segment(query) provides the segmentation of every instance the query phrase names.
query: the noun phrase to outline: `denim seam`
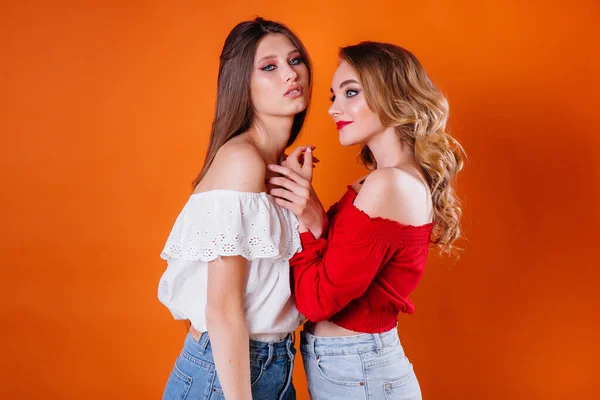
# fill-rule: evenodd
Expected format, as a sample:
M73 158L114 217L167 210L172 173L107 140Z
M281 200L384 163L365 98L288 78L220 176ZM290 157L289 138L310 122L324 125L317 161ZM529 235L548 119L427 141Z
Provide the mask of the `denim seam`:
M210 392L216 393L224 396L224 393L222 389L218 388L215 387L215 382L217 378L216 368L214 372L212 375L212 379L210 383L208 397L212 396L211 395Z
M410 371L408 375L404 377L394 381L387 382L383 383L384 389L392 389L401 387L411 382L415 377L414 371L411 363L410 370Z
M178 367L176 363L175 365L174 372L176 376L184 381L189 384L193 383L192 382L192 378L186 374L181 371Z
M370 397L370 389L369 391L370 386L369 382L367 378L367 375L365 367L365 362L363 358L363 353L359 353L361 354L358 354L360 361L360 365L363 377L365 395L367 399L368 398Z
M360 382L348 382L336 380L325 375L321 368L320 363L320 356L315 359L317 369L323 378L333 384L340 386L348 386L352 387L361 386L361 382L363 382L365 381L364 380ZM364 377L364 372L363 375Z
M375 358L376 359L365 361L363 366L367 369L375 367L380 366L386 365L397 361L406 358L404 355L393 354L388 356Z
M283 395L288 391L289 387L293 385L292 380L293 380L294 354L292 350L294 349L293 345L293 341L291 341L286 344L286 348L288 353L288 360L286 360L288 367L288 373L284 384L279 397L279 400L283 400Z
M251 382L251 387L256 385L259 382L263 375L265 370L263 366L262 367L261 365L260 370L258 377L253 381L255 382Z
M182 399L186 399L189 392L191 388L192 382L192 378L183 373L178 367L176 361L173 371L175 376L183 381L184 383L185 388Z
M181 355L188 361L192 363L202 367L212 372L215 368L214 364L204 360L202 360L194 356L187 351L184 348Z
M355 349L349 348L351 349L341 349L337 348L339 349L329 350L330 351L324 350L319 350L314 352L315 356L326 356L333 357L337 356L358 355L368 353L376 351L376 348Z

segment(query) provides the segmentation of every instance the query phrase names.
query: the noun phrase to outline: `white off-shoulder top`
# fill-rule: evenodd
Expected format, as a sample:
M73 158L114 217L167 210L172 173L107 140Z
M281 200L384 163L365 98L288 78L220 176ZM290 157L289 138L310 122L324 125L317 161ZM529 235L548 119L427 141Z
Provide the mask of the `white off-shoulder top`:
M265 193L243 192L228 190L215 190L191 195L175 222L161 255L168 265L160 280L157 297L170 311L175 319L189 319L196 330L206 332L205 309L207 302L207 264L221 256L242 256L248 260L249 270L245 292L245 309L250 338L259 341L279 341L299 326L305 318L297 311L290 290L289 261L301 247L296 216L288 210L276 204L272 196Z

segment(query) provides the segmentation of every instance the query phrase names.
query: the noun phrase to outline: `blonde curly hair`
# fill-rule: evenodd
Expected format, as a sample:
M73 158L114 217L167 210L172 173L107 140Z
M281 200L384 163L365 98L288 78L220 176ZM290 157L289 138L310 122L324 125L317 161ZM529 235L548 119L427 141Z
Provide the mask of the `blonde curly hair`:
M453 244L461 235L460 221L462 212L459 199L455 192L453 185L456 176L463 166L463 148L446 130L449 108L446 98L432 83L418 59L410 52L396 45L385 43L367 41L340 49L340 58L350 64L357 73L364 90L367 106L376 113L384 126L395 127L399 137L414 149L416 159L424 172L431 192L434 211L433 219L434 225L431 240L442 252L450 253L454 248ZM374 169L378 166L368 146L363 146L359 158L369 169Z

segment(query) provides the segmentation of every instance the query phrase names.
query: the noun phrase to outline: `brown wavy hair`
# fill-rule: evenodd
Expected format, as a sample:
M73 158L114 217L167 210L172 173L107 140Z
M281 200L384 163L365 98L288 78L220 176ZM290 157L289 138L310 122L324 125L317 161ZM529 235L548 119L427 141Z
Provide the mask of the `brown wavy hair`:
M434 211L433 219L434 227L430 241L442 251L449 253L454 249L453 244L461 235L460 222L462 212L459 199L456 194L453 185L457 173L462 169L464 149L446 130L449 108L446 98L433 84L419 61L412 53L401 47L392 44L367 41L340 49L340 59L348 62L358 74L368 107L376 113L384 126L395 127L399 137L413 148L416 159L424 173L431 192ZM363 146L359 158L368 169L375 169L377 165L372 153L367 146Z
M275 33L286 35L297 48L308 70L309 86L309 92L312 87L312 75L310 58L306 49L298 37L287 27L281 23L258 17L254 20L241 22L235 26L226 38L220 57L217 87L216 108L207 151L203 167L193 182L193 187L197 186L210 167L218 151L227 141L249 129L254 119L255 113L250 94L250 82L253 69L256 50L261 39L268 34ZM295 141L304 123L308 110L308 104L306 109L294 116L288 147Z

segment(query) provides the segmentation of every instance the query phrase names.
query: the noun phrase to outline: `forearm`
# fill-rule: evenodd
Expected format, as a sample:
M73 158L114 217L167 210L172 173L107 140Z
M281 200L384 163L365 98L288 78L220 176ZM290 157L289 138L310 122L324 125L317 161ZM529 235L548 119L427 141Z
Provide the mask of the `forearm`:
M215 310L211 313L207 308L207 325L217 373L226 399L230 400L251 400L249 349L249 336L244 311L240 310L235 312L225 312Z
M355 232L344 230L336 230L328 240L314 238L311 233L302 233L301 238L303 251L296 254L290 261L293 290L298 310L310 320L314 322L318 322L326 319L343 309L349 302L363 294L367 289L383 264L384 253L375 242L356 236Z
M316 239L322 238L327 231L329 223L328 217L324 210L322 209L321 218L316 220L316 222L306 229L313 234Z

